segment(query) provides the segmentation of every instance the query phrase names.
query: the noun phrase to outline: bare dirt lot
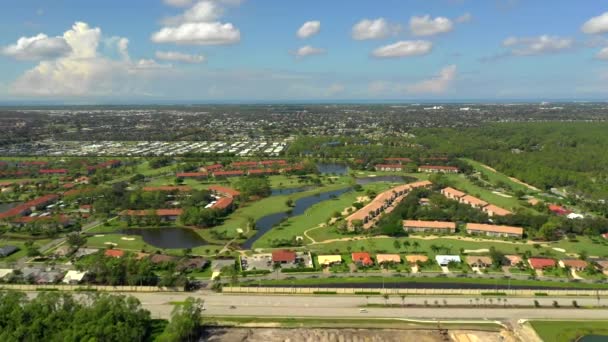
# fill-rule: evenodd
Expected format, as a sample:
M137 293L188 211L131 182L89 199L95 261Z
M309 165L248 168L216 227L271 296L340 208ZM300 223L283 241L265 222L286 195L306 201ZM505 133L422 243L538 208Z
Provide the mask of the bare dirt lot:
M296 342L302 341L307 342L317 341L322 342L352 342L358 341L373 342L379 341L396 342L408 341L425 342L453 341L458 342L489 342L511 340L502 338L499 332L485 332L461 330L448 331L445 335L436 330L408 330L386 329L328 329L306 328L212 328L207 331L208 335L203 338L204 341L223 342Z

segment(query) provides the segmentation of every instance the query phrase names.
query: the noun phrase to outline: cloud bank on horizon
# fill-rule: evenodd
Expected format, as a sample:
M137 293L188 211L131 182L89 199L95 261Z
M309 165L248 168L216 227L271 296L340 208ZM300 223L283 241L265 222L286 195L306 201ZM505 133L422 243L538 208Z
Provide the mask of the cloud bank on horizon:
M552 16L537 16L544 11L538 5L519 2L507 8L494 2L436 0L427 2L382 0L369 4L340 5L340 0L329 4L320 0L286 2L275 0L153 0L124 6L117 0L99 1L96 12L83 5L75 5L67 12L68 0L43 8L31 3L19 9L5 8L13 29L0 32L0 100L62 100L69 102L121 99L146 100L293 100L336 99L419 99L582 98L602 98L608 90L608 36L608 10L599 4L581 7L563 0L552 1Z

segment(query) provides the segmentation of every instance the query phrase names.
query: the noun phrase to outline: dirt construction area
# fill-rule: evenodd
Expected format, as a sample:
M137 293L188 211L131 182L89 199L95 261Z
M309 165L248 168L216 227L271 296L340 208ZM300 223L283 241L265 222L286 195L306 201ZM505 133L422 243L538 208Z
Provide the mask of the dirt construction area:
M448 331L430 330L369 329L327 329L305 328L212 328L206 331L207 335L201 341L226 342L310 342L385 342L403 342L407 341L426 342L452 341L457 342L485 342L516 341L503 333L494 332L459 330Z

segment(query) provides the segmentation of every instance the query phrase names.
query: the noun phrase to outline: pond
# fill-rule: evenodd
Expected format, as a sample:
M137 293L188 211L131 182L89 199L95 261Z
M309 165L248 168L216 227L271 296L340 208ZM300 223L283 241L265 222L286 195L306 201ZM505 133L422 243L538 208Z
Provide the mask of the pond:
M286 212L281 212L267 215L256 221L256 234L250 238L242 245L243 249L251 249L254 243L263 235L287 217L302 215L307 209L316 204L323 201L328 200L334 197L339 196L351 190L351 187L337 190L325 192L301 198L295 201L290 215Z
M17 206L23 203L24 202L11 202L9 203L0 203L0 213L3 212L8 211L8 210Z
M348 172L348 167L346 164L340 163L317 163L317 168L320 173L325 174L329 174L346 175Z
M272 189L271 194L271 196L284 195L288 195L301 192L310 190L314 188L313 186L307 186L303 187L285 188L282 188Z
M150 245L160 248L174 249L175 248L192 248L207 245L208 243L195 232L191 229L174 227L164 227L160 228L131 228L120 230L118 233L128 235L138 235L142 237L143 241Z
M608 340L608 335L585 335L587 336L583 336L578 339L577 342L607 342Z

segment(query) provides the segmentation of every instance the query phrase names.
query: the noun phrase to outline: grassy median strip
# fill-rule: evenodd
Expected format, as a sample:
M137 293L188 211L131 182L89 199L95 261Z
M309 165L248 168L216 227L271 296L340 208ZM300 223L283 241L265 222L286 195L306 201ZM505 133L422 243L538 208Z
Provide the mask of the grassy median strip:
M255 325L257 328L267 323L269 327L274 327L291 328L297 327L320 328L380 328L403 329L417 330L424 329L437 329L438 322L418 322L405 320L373 318L368 317L360 319L345 319L330 317L326 318L318 317L320 318L309 317L305 318L295 317L288 318L280 317L249 317L227 316L204 316L202 320L204 325L209 326L240 326ZM469 329L491 331L499 331L502 327L498 324L491 322L451 323L440 323L441 328L452 329Z
M318 278L296 279L264 280L252 282L249 285L246 281L241 283L241 286L299 286L311 286L316 285L320 287L331 284L340 284L347 288L349 285L366 284L372 284L417 283L467 284L490 285L499 286L503 287L507 283L507 279L465 278L425 277L337 277L333 278ZM575 289L608 289L608 284L604 283L598 283L594 284L574 282L556 282L536 280L523 280L511 279L509 283L516 289L516 287L528 287L533 288L537 287ZM466 289L466 286L461 287Z
M560 342L578 341L582 336L601 336L605 339L596 339L592 341L603 341L608 338L608 321L593 321L588 320L584 321L530 321L530 323L539 336L543 341Z

